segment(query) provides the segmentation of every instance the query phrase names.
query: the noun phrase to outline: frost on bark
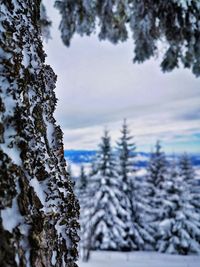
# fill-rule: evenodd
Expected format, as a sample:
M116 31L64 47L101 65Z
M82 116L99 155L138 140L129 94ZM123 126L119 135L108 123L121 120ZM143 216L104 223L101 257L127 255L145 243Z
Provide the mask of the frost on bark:
M62 133L53 116L56 103L56 98L54 92L56 77L50 66L45 65L45 56L41 42L39 21L40 17L40 1L5 0L0 0L0 134L0 267L30 266L34 267L63 266L72 267L76 266L78 237L77 230L79 226L77 222L79 210L78 202L74 196L71 182L67 173L63 150Z

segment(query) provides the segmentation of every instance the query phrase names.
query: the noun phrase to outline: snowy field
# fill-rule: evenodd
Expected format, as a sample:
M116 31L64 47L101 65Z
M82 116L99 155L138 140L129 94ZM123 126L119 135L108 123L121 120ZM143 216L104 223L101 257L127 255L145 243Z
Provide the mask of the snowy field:
M129 253L107 252L92 252L91 256L91 260L87 263L79 262L79 267L200 267L200 256L195 255L183 256L177 255L161 254L154 252L135 252Z

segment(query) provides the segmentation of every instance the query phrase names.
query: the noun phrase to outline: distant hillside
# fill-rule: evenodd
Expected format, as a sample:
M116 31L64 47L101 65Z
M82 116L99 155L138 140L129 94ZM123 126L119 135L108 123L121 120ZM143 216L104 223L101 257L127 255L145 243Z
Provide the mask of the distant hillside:
M93 150L65 150L64 154L66 159L75 164L88 163L89 163L93 160L95 156L97 151ZM150 153L140 152L137 153L136 162L136 166L141 167L145 167L147 166L150 155ZM190 157L193 165L196 166L200 166L200 154L190 154ZM173 158L175 156L169 155L167 155L167 156L169 160Z
M96 151L92 150L65 150L64 153L65 158L67 158L70 162L78 164L85 163L90 163L92 161L96 154Z

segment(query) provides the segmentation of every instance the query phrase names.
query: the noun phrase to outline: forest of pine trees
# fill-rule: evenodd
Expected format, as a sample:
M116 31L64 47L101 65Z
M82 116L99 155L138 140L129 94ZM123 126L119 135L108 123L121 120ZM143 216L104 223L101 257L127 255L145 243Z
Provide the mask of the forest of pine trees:
M195 173L189 157L186 153L169 161L166 156L159 141L156 144L154 150L151 154L146 171L146 174L142 177L137 177L137 170L136 165L137 159L136 146L133 138L130 133L125 119L121 131L121 135L114 149L111 146L111 138L107 129L103 134L96 157L91 164L91 171L87 175L82 165L80 175L75 187L80 202L81 210L81 235L80 249L83 260L88 261L91 250L108 250L123 251L146 250L155 250L161 252L175 254L179 254L200 253L200 197L198 192L194 188Z

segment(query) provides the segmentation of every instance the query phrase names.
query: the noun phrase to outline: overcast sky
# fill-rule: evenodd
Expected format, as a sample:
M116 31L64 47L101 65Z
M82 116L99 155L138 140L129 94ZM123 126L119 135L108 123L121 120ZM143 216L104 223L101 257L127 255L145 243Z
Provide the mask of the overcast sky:
M109 129L113 140L113 145L118 137L123 118L127 118L132 134L135 138L137 144L138 150L150 151L158 138L161 140L167 152L199 152L200 148L200 79L195 78L188 70L180 69L164 75L159 68L159 61L152 60L140 65L132 63L133 53L133 46L131 38L128 42L115 46L107 42L100 42L96 36L82 38L76 35L72 42L70 48L66 48L62 43L58 28L59 16L56 10L48 5L48 12L50 17L53 21L53 27L51 30L52 39L45 46L45 50L48 56L47 63L51 65L58 76L56 92L58 100L57 110L55 115L58 122L61 126L64 133L64 139L65 149L96 149L105 126Z

